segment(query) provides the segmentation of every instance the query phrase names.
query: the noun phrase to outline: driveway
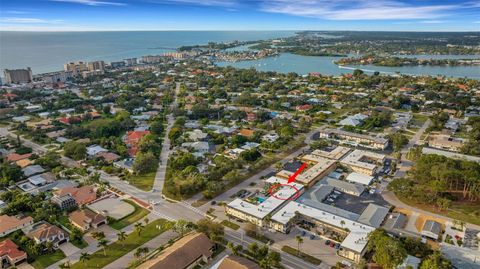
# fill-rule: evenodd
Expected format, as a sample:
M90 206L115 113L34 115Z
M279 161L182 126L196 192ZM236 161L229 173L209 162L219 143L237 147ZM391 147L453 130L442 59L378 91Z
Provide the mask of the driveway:
M61 244L59 247L60 251L61 249L67 257L79 251L80 249L75 246L70 242L66 242L68 243Z

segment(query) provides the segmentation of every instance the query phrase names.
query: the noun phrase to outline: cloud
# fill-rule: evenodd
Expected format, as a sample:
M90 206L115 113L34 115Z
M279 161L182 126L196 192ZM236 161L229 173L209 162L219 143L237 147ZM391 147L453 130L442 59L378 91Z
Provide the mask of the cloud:
M146 1L151 3L166 4L178 4L195 5L208 6L229 7L235 7L239 5L239 1L235 0L148 0Z
M381 0L377 1L361 0L301 0L297 1L285 0L266 0L260 5L263 11L274 13L280 13L299 16L321 18L333 20L382 20L405 19L431 19L445 16L445 12L460 8L456 5L417 5L417 6L396 0Z
M437 24L446 23L449 21L441 20L422 20L424 21L420 21L420 23L429 24Z
M127 5L125 3L117 2L104 1L92 0L52 0L50 1L59 2L72 3L85 5L92 6L123 6Z
M10 23L29 24L45 24L60 23L64 21L62 20L48 20L37 18L14 17L3 17L5 18L0 18L0 22L5 23Z

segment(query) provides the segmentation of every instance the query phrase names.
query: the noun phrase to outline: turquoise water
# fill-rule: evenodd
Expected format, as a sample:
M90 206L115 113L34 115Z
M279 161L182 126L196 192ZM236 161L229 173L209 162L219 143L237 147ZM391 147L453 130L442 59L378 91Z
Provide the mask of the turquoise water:
M295 31L149 31L127 32L0 32L0 70L6 69L31 67L34 74L46 72L61 70L65 62L78 61L104 60L108 62L121 60L125 58L159 54L169 51L180 46L187 45L205 44L209 42L247 41L285 37L294 35ZM318 57L283 54L277 57L233 63L229 62L219 62L218 65L223 66L229 65L241 68L248 68L253 67L261 71L294 72L301 74L306 74L310 72L317 72L328 75L338 75L352 72L352 70L340 68L331 62L340 58L336 57ZM480 67L476 66L441 67L443 66L393 67L357 66L368 71L378 71L393 74L397 72L416 75L441 75L457 77L467 77L480 79ZM460 56L416 55L420 58L478 58L478 56ZM244 50L249 46L243 46L237 49Z
M63 69L63 63L80 60L87 61L95 60L116 61L126 58L160 54L184 45L191 45L204 44L211 42L248 41L284 37L294 35L295 31L146 31L124 32L4 32L0 32L0 69L11 68L24 68L29 66L35 74Z
M356 68L361 69L368 73L373 73L375 70L385 74L393 74L400 73L414 75L442 75L450 77L467 77L476 79L480 79L480 66L456 66L452 67L444 66L415 66L393 67L379 67L370 65L356 66L350 66L346 68L341 68L332 62L342 57L325 57L305 56L290 54L283 54L277 57L273 57L250 61L234 62L218 62L218 66L231 66L239 68L254 68L261 71L275 71L284 73L293 72L300 74L307 74L311 72L316 72L327 75L339 75L352 72ZM480 58L480 56L452 56L450 57L471 58ZM421 57L442 57L435 55L427 56L426 54Z

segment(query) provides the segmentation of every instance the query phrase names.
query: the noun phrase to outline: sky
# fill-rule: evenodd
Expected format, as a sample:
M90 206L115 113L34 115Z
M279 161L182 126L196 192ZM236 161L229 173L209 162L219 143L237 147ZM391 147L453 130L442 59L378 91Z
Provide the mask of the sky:
M480 31L480 0L297 0L0 0L0 30L9 31L103 31L142 30L362 30L395 31Z

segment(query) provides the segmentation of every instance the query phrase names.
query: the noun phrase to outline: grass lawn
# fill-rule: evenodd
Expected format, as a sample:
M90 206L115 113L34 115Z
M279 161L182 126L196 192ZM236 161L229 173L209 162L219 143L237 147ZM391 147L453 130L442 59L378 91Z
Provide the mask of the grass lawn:
M281 250L294 256L301 258L301 259L306 261L315 265L317 265L321 264L322 261L314 257L300 251L299 253L298 250L289 246L283 246Z
M119 230L141 219L147 215L148 215L149 211L141 207L132 201L128 200L122 200L132 205L135 209L132 213L119 220L110 221L109 225L113 228L117 230Z
M234 223L227 220L223 220L221 223L221 224L234 230L238 230L240 227L240 226Z
M153 185L155 179L156 171L154 172L148 173L144 175L131 175L129 179L129 183L137 188L145 191L149 191L152 189Z
M398 198L403 202L411 206L440 215L442 215L450 218L455 219L469 223L480 225L480 204L452 202L452 204L448 210L439 211L430 205L424 204L420 204L407 198L397 195Z
M428 118L429 117L421 114L413 114L413 116L410 122L411 125L422 126Z
M62 251L60 250L56 250L56 251L50 254L38 256L33 263L31 263L32 266L37 269L42 269L47 267L61 260L66 257Z
M92 268L102 268L128 253L129 252L142 245L171 228L172 224L164 219L159 219L161 220L156 220L148 224L143 230L139 236L136 232L134 232L128 235L126 239L122 242L115 242L109 245L106 249L106 256L104 254L103 248L91 255L89 260L84 263L80 262L74 264L69 268L75 269ZM157 229L157 225L162 226L161 230Z

